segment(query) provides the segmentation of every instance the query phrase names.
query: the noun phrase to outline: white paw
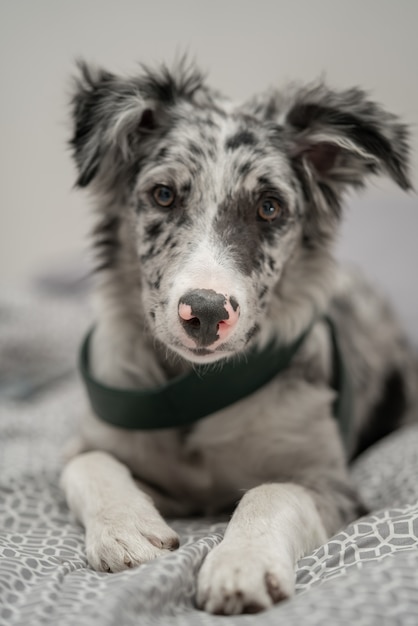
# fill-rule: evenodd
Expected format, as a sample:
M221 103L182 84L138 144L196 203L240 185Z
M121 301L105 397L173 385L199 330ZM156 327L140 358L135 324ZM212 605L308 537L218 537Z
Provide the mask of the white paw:
M221 543L208 556L204 562L198 577L197 603L200 608L211 613L228 615L246 613L255 613L266 609L291 596L294 591L295 574L293 565L287 557L281 558L276 551L266 546L262 549L253 545L229 546L225 543Z
M132 568L161 556L165 556L179 547L179 537L159 516L147 519L137 511L125 507L124 510L116 511L106 510L101 516L90 522L86 531L86 549L88 561L92 568L99 571L118 572L128 568Z

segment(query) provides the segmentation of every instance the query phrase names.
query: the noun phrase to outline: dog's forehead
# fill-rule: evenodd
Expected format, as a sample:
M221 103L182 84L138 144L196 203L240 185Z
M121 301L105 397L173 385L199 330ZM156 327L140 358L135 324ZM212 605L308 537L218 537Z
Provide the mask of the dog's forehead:
M158 143L146 170L151 176L164 179L165 171L169 171L178 179L187 184L187 180L214 185L215 179L222 191L230 193L240 189L251 191L262 181L271 188L279 186L290 194L292 190L291 179L291 170L285 148L285 142L281 128L266 124L227 105L223 108L202 108L187 106L174 111L168 130Z

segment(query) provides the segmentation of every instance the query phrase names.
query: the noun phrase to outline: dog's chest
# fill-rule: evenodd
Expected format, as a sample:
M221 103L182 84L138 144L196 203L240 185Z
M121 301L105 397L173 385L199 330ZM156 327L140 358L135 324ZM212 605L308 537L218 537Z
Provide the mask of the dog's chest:
M114 456L128 467L136 479L146 487L166 495L179 501L203 503L212 499L211 495L215 481L211 465L200 442L196 444L192 441L194 432L175 429L166 430L144 431L139 430L129 431L111 427L90 414L83 424L83 437L88 448L105 450Z
M180 499L206 500L213 487L213 476L204 452L200 446L190 446L188 434L182 431L175 430L147 433L136 433L132 445L127 462L135 476L139 479L172 497Z
M298 411L296 419L293 398L299 398L298 390L284 375L246 399L198 422L189 430L141 431L125 431L109 427L92 416L90 420L91 428L86 433L89 446L108 451L126 465L140 482L178 504L182 504L192 512L214 512L226 509L235 502L242 492L256 485L261 481L278 479L289 474L295 462L295 455L288 445L289 437L293 442L300 432L309 432L316 423L309 418L309 411Z

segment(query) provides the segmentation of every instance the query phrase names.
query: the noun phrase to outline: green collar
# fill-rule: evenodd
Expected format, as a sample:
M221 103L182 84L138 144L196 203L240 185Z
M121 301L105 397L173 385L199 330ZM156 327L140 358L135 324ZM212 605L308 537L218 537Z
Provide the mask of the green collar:
M261 351L251 351L245 355L245 359L225 361L220 368L219 362L211 366L197 366L190 373L175 378L160 386L150 389L142 390L113 388L100 383L91 376L89 365L89 351L92 329L86 337L81 348L79 366L95 414L107 423L120 428L136 430L162 429L187 426L234 403L251 394L266 384L280 372L286 369L311 330L310 327L288 346L278 346L275 342L271 343ZM338 393L334 408L334 414L338 419L344 440L346 440L350 418L350 394L347 386L348 381L334 326L330 319L325 318L330 327L334 356L334 387Z

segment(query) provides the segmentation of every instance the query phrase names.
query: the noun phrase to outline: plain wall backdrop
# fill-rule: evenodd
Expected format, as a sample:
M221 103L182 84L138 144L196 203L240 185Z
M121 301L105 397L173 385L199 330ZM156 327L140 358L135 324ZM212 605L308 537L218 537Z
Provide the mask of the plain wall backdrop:
M133 72L139 61L147 63L171 62L175 55L188 50L208 74L211 83L235 99L245 98L269 85L279 85L290 79L311 80L324 73L329 83L342 88L357 84L365 87L389 109L401 115L412 124L414 153L418 154L418 36L418 3L414 0L241 0L166 0L117 0L0 0L1 89L0 180L0 282L13 283L80 253L86 248L91 221L87 195L72 189L75 173L66 145L70 133L68 120L69 80L76 58L80 56L103 65L114 71ZM410 327L414 325L418 308L416 292L418 211L417 196L405 197L392 186L379 180L360 201L354 199L341 237L340 254L345 258L357 258L361 265L368 265L372 276L392 293ZM418 188L415 155L412 179Z

